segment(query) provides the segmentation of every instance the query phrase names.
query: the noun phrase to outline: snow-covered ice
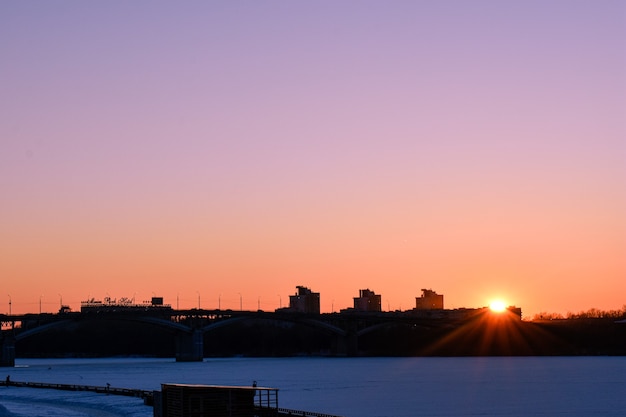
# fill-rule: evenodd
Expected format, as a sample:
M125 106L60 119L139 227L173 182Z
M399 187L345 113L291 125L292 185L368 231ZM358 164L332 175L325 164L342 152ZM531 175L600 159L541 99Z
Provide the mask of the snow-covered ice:
M595 416L623 416L626 409L626 357L501 357L495 358L238 358L208 359L200 363L177 363L170 359L121 358L84 360L74 359L17 360L17 368L0 368L15 381L24 381L92 385L160 390L160 383L184 383L230 385L250 385L254 379L262 386L279 388L279 403L281 407L354 417L477 416L566 416L570 417ZM0 417L112 416L152 417L152 408L144 405L141 399L83 392L72 392L26 388L0 387Z
M148 417L153 415L152 408L144 405L141 399L116 396L109 396L88 392L76 392L28 388L2 387L0 397L0 417L16 417L20 416L39 417L117 417L121 416L134 417Z

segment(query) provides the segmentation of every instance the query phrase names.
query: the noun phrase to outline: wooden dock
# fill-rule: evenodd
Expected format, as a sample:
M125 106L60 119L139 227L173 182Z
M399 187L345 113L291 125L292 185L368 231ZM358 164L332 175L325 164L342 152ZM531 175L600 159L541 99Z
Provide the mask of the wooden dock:
M0 386L47 389L53 389L67 391L83 391L109 395L119 395L123 396L141 398L146 405L150 406L154 406L154 391L128 388L123 388L107 386L98 386L34 382L7 381L0 381ZM270 408L262 407L258 410L264 416L289 417L342 417L340 416L314 412L281 408Z

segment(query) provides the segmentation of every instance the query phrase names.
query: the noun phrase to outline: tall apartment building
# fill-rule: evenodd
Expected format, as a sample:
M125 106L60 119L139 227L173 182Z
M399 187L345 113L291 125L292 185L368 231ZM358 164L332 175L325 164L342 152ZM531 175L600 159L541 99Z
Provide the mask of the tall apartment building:
M381 295L378 295L368 289L363 289L359 291L359 297L354 297L354 311L381 312Z
M442 309L444 308L443 295L438 294L430 289L422 289L422 297L416 297L416 310L429 310Z
M295 295L289 296L289 311L313 314L320 314L320 293L312 292L309 288L302 286L297 286L297 291Z

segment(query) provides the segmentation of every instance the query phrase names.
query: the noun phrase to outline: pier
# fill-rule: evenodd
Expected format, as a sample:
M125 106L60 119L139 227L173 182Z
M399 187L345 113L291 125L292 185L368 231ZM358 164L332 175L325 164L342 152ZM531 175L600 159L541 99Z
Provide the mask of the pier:
M186 416L203 417L342 417L335 415L283 408L278 407L278 388L247 386L222 386L206 385L162 384L162 391L104 386L12 381L8 379L0 382L0 386L8 387L50 389L69 391L83 391L109 395L117 395L142 399L145 405L153 407L155 417ZM200 403L202 410L186 410L185 407L191 402L196 408ZM171 404L175 404L177 408L173 412Z
M152 390L147 390L123 388L119 388L107 386L95 386L85 385L65 384L51 383L9 381L1 381L0 386L11 387L29 388L52 389L68 391L84 391L93 392L101 394L116 395L141 398L146 405L152 405L154 396Z

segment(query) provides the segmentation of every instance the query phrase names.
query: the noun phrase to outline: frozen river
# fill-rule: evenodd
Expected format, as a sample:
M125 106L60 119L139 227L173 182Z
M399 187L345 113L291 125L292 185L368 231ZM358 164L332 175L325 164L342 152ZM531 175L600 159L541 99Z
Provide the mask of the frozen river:
M626 357L499 357L495 358L242 358L208 359L200 363L177 363L170 359L121 358L117 359L42 359L17 360L17 367L0 369L14 381L44 382L122 387L127 388L160 389L160 383L183 383L225 385L250 385L255 379L260 386L279 388L279 406L284 407L354 417L481 416L623 416L626 409ZM90 393L8 387L0 387L0 417L36 416L43 417L120 417L151 417L153 411L139 399Z

